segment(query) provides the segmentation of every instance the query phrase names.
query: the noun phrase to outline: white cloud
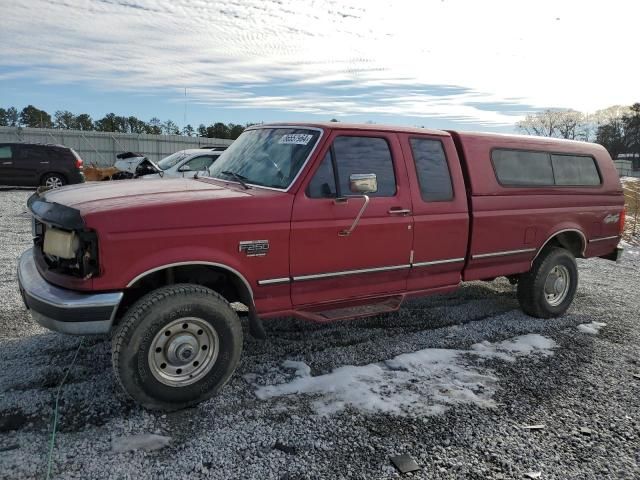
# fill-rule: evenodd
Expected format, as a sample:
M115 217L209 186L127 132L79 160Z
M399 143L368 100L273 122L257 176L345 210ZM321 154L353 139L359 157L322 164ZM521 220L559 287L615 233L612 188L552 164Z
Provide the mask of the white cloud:
M48 82L87 82L105 88L139 91L170 90L178 97L186 86L192 100L219 106L246 108L272 108L328 115L385 114L397 116L454 118L482 124L512 124L521 112L508 112L503 105L522 105L522 110L552 106L588 110L638 101L638 67L629 60L635 57L636 27L640 3L620 0L502 2L497 0L420 0L391 3L384 1L330 0L307 3L270 0L222 1L190 0L66 0L4 3L0 66L10 66ZM448 91L441 86L463 87Z

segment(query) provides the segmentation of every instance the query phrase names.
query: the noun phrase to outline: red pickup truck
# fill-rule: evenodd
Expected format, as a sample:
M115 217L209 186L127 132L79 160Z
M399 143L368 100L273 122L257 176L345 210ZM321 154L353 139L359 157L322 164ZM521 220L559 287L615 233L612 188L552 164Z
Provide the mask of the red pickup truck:
M624 222L624 200L618 175L606 150L597 144L532 137L334 123L324 124L277 124L249 127L208 170L193 179L105 182L38 192L27 201L33 215L34 246L20 258L18 279L23 297L35 320L49 329L72 334L112 333L114 372L125 391L147 408L174 409L196 404L217 392L231 376L240 358L243 337L240 319L231 304L238 301L248 307L249 332L264 337L261 320L286 315L323 323L397 310L407 297L453 291L462 281L489 280L504 275L517 285L517 296L525 313L542 318L562 316L574 299L578 281L576 258L599 257L617 261L622 250L618 245Z

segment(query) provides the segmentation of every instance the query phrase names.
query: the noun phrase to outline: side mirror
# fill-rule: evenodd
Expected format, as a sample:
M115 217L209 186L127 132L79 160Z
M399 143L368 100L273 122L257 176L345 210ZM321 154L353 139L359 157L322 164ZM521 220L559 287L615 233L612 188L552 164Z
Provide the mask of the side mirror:
M376 174L370 173L368 174L354 174L350 175L349 180L349 184L351 192L364 195L364 194L377 192L377 178Z

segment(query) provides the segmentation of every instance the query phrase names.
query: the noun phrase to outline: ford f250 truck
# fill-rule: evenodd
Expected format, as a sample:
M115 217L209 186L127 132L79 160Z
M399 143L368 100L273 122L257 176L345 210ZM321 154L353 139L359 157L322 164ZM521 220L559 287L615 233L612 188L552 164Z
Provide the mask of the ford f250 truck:
M334 123L324 124L277 124L249 127L210 167L207 175L159 182L132 181L89 184L36 193L27 201L33 216L34 246L19 258L19 284L25 302L36 322L50 329L68 334L112 334L114 374L126 392L146 408L172 410L195 404L214 395L229 379L238 363L244 338L241 323L231 303L240 302L248 307L249 333L263 338L262 319L291 316L320 323L395 311L409 297L453 291L463 281L490 280L504 275L517 286L517 295L524 313L545 319L562 315L573 301L578 283L576 258L618 259L622 251L618 245L624 222L624 200L618 175L606 150L597 144L532 137Z

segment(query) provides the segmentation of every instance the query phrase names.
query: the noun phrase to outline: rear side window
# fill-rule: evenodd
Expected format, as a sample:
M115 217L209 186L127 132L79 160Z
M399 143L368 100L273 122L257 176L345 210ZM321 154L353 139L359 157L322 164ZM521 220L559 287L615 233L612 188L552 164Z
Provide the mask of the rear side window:
M11 159L12 157L12 150L10 146L0 146L0 159Z
M410 142L419 182L422 199L428 202L452 200L453 196L452 184L445 154L442 143L438 140L427 139L423 138L411 138Z
M551 156L556 185L587 186L602 184L595 162L594 158L585 156L560 155L552 154Z
M498 181L503 185L508 186L549 186L554 185L554 179L553 170L549 153L540 152L496 149L492 151L492 161Z
M47 160L48 158L47 151L43 148L35 146L30 147L22 147L20 151L19 158L26 160Z
M384 138L370 137L340 136L335 139L331 149L324 158L309 185L307 195L312 198L323 198L350 195L349 179L352 174L363 174L372 173L376 174L378 190L367 195L374 197L394 196L396 192L396 182L391 152L387 142ZM334 173L332 158L332 152L335 156L335 164L337 169Z
M510 150L497 149L492 151L492 160L497 179L503 186L592 186L601 184L601 179L594 158L590 156L577 155L552 154L545 152Z

